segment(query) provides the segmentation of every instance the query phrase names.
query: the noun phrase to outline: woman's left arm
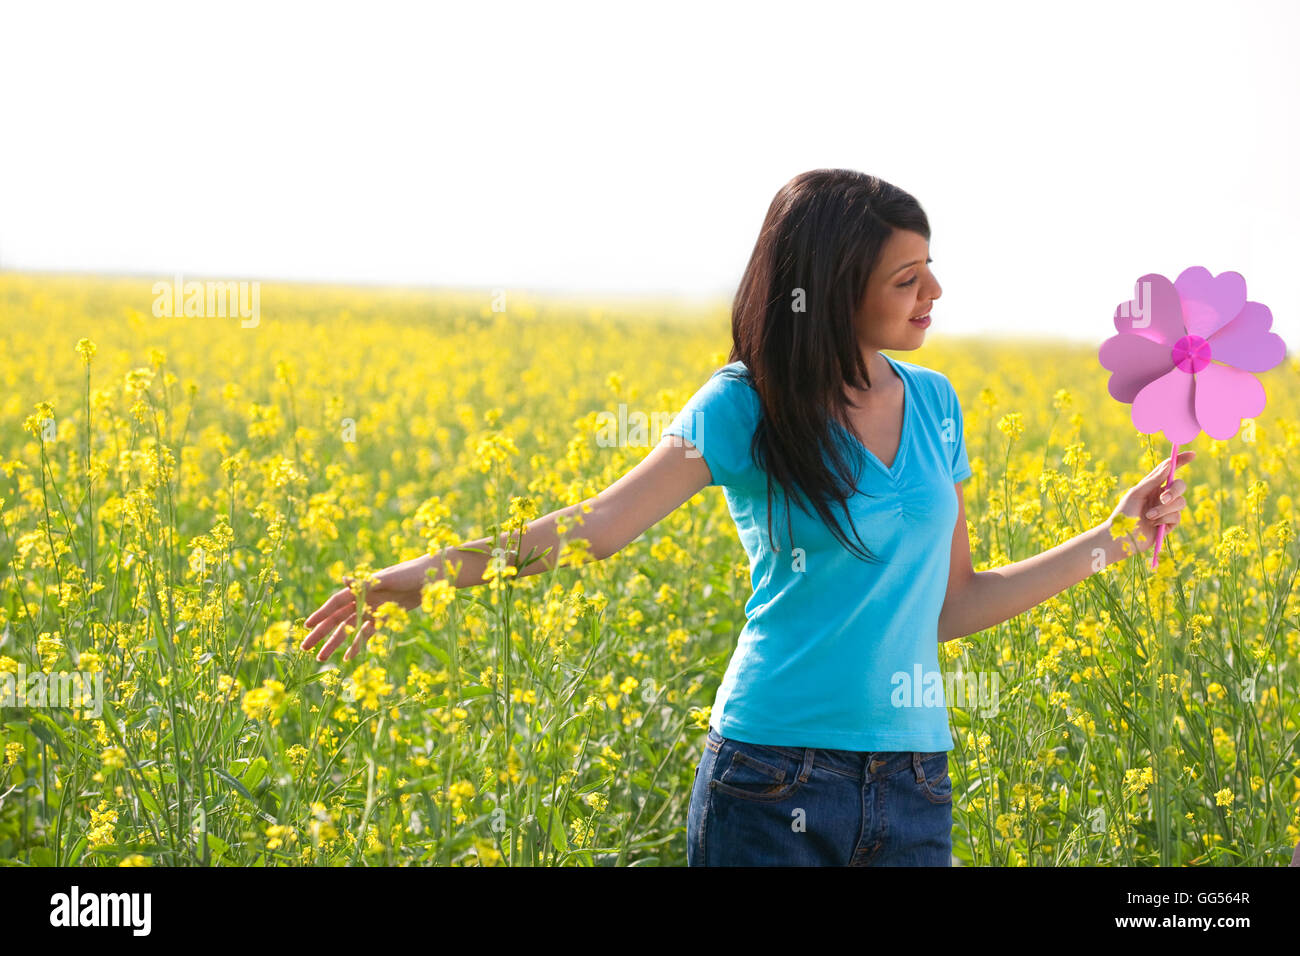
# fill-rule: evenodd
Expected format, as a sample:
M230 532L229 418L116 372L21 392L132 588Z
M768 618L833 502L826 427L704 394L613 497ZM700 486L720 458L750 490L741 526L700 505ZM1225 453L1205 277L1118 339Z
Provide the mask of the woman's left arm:
M1161 488L1171 460L1167 458L1128 491L1107 520L1042 553L996 569L979 572L973 571L961 483L954 485L959 510L953 533L948 586L938 625L940 643L991 628L1035 606L1107 566L1151 548L1158 525L1176 526L1186 502L1182 495L1187 484L1179 477L1162 493ZM1122 514L1136 519L1136 527L1126 536L1132 543L1126 553L1125 538L1113 538L1111 532L1116 517ZM1179 468L1196 456L1192 450L1178 453Z

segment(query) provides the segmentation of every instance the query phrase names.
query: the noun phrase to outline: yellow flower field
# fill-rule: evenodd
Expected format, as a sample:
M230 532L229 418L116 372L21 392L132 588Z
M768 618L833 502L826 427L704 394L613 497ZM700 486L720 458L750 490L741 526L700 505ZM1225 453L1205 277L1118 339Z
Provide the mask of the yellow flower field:
M0 711L0 862L17 865L685 865L686 807L714 693L743 620L749 569L720 489L710 487L609 560L467 588L428 587L421 609L390 608L363 655L321 663L297 648L303 621L342 581L450 544L471 540L592 496L636 464L677 409L728 356L730 315L633 302L546 301L484 294L266 284L255 327L233 318L154 317L150 280L1 275L0 677L84 673L103 683L98 707L32 702ZM1184 519L1166 538L1155 572L1147 554L1108 568L1009 623L943 646L945 669L997 675L997 712L953 706L954 853L964 865L1285 865L1300 836L1297 563L1291 480L1300 470L1300 361L1262 375L1270 405L1232 441L1195 440ZM1095 347L945 338L940 330L921 351L896 356L943 371L962 397L971 466L965 505L977 571L1042 551L1107 518L1123 490L1170 452L1164 438L1136 433L1126 407L1109 398ZM627 424L608 442L609 417Z

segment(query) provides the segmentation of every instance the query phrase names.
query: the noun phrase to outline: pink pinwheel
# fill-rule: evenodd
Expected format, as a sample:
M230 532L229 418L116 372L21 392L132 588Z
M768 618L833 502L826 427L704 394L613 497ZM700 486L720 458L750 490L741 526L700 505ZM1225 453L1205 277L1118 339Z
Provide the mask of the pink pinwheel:
M1137 281L1135 298L1119 305L1113 320L1119 333L1103 342L1098 353L1102 366L1112 372L1107 389L1116 400L1132 404L1131 418L1138 431L1148 434L1162 431L1174 447L1166 487L1172 479L1179 444L1193 440L1201 431L1220 441L1236 435L1242 419L1256 416L1265 408L1265 390L1252 373L1269 370L1285 359L1286 345L1278 335L1269 331L1272 321L1271 311L1261 303L1246 301L1246 280L1234 271L1213 276L1205 267L1189 267L1172 283L1162 274L1147 274ZM1151 567L1155 568L1165 527L1158 527Z

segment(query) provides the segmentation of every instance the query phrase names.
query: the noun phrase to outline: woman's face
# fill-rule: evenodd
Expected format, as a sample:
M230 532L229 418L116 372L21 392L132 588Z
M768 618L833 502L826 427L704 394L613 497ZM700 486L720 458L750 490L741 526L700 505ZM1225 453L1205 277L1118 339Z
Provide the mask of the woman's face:
M912 320L929 314L932 302L943 293L929 266L929 243L919 233L895 229L883 247L876 265L869 277L863 305L855 319L858 340L864 350L894 349L911 350L920 347L925 337L926 323Z

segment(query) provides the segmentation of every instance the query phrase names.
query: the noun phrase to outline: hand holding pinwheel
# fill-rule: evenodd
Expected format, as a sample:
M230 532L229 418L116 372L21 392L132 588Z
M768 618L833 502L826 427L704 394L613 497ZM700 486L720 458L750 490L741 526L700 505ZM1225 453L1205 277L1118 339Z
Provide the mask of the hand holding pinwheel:
M1181 479L1173 479L1166 488L1163 483L1169 472L1172 456L1158 464L1126 492L1110 517L1108 524L1114 525L1116 516L1124 515L1135 520L1131 534L1136 543L1136 551L1141 552L1148 550L1164 531L1178 523L1186 503L1183 493L1187 484ZM1184 449L1177 456L1177 465L1187 465L1197 453Z
M1242 419L1257 416L1265 407L1265 390L1252 373L1269 370L1285 359L1285 342L1270 330L1272 313L1261 303L1247 301L1245 278L1233 271L1214 276L1200 266L1185 269L1173 283L1160 274L1147 274L1137 281L1135 298L1118 306L1113 320L1119 333L1104 342L1098 351L1102 366L1112 372L1107 389L1115 399L1132 404L1131 418L1138 431L1148 434L1161 431L1173 444L1166 481L1172 483L1175 467L1182 460L1177 447L1192 440L1203 430L1215 440L1226 440L1237 433ZM1158 525L1151 567L1155 569L1166 525Z

